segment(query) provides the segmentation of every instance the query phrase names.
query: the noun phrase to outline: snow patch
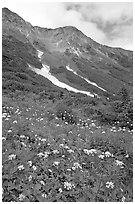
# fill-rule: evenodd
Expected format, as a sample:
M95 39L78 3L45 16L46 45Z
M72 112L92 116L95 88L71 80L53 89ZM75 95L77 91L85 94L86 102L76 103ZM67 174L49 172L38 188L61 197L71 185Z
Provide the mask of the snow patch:
M38 54L38 58L40 58L41 60L41 58L44 53L45 52L43 52L39 50L37 50Z
M70 65L66 66L67 70L71 71L72 72L76 75L83 79L88 83L94 86L95 86L100 89L104 91L104 92L108 92L106 90L98 86L96 83L92 82L78 74L76 73L78 72L76 72L69 67L69 66Z
M30 64L29 67L38 74L43 76L48 79L55 85L59 87L67 89L68 91L72 91L76 93L81 93L87 95L91 97L94 97L94 94L91 94L90 92L79 90L68 85L64 83L59 81L55 76L51 75L52 74L48 71L50 71L50 67L48 65L42 64L43 67L41 69L33 68Z

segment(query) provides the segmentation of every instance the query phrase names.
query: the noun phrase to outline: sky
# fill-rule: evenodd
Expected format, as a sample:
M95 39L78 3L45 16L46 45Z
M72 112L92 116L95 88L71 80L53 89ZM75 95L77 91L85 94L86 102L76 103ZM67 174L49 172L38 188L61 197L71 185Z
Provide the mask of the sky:
M51 28L55 28L65 26L74 26L80 30L86 35L99 43L114 47L121 47L129 50L133 50L133 3L131 2L87 2L51 2L31 0L23 1L17 0L19 1L11 0L4 0L2 7L6 7L20 15L23 19L29 22L34 26L37 26Z

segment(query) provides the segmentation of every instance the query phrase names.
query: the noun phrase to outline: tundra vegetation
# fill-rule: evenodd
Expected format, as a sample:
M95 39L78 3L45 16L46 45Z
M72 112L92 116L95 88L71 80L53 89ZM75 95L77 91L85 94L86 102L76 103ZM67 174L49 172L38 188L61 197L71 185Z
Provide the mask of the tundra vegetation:
M3 123L2 134L2 157L3 167L2 165L3 192L2 196L3 202L97 202L129 202L133 201L133 166L132 129L132 99L123 87L115 97L108 99L106 97L98 98L92 98L81 94L69 93L65 91L44 90L32 89L24 90L25 85L20 82L22 89L12 80L12 86L5 86L3 93L2 117ZM16 77L26 77L26 75L20 75Z

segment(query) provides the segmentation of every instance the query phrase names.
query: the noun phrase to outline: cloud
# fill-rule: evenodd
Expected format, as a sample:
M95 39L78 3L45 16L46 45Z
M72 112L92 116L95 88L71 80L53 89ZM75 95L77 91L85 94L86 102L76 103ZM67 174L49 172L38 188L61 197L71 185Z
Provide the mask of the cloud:
M26 20L32 23L32 25L37 25L42 27L55 28L63 26L71 25L76 27L80 30L85 34L90 37L94 40L102 44L106 44L112 46L122 47L128 49L132 49L133 44L132 42L133 34L132 30L133 18L133 9L132 3L120 3L116 2L112 3L93 3L87 2L83 3L77 2L78 3L54 2L49 3L45 2L34 2L26 1L17 3L13 1L5 0L5 4L8 8L17 13L21 16Z

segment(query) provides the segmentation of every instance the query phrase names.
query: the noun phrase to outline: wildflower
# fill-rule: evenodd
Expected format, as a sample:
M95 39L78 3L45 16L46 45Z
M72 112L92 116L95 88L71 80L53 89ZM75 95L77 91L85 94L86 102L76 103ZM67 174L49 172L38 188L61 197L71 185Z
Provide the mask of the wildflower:
M29 166L32 166L32 161L28 161L27 164L28 162Z
M4 119L7 120L9 120L9 118Z
M60 152L57 150L53 150L54 155L55 154L58 154Z
M38 153L37 156L41 157L45 155L41 152L42 153Z
M97 156L101 159L105 158L104 157L104 155L102 154Z
M104 132L106 131L102 131L102 134L106 133Z
M97 153L97 150L95 149L87 150L89 149L84 149L84 152L89 155L90 154L94 155L93 154L93 153Z
M2 117L6 117L7 115L7 113L3 113L2 116Z
M19 200L21 201L25 199L25 195L21 194L19 196Z
M92 125L93 127L96 126L95 123L91 123L91 127Z
M45 141L46 143L46 139L44 138L40 140L44 143Z
M16 119L14 122L13 120L13 124L18 122L16 121Z
M72 187L75 188L75 185L71 183L66 181L65 183L64 181L64 188L67 188L65 189L70 190Z
M42 196L44 198L48 197L47 196L47 194L43 193Z
M48 151L44 152L44 158L47 158L50 153L51 152L46 152Z
M71 171L71 169L67 169L67 171Z
M58 190L61 194L63 192L61 188L58 189Z
M18 168L19 170L23 170L25 168L23 167L25 166L22 165L18 166Z
M8 130L8 133L12 132L12 130Z
M67 152L71 153L75 152L71 149L68 149Z
M11 160L16 158L16 155L14 154L10 154L12 155L9 155L8 159L9 157L9 160Z
M41 184L44 185L45 185L45 182L44 181L40 181Z
M20 135L20 138L25 138L27 136L23 135Z
M117 166L122 166L124 163L122 161L116 160L115 161Z
M125 202L125 197L123 195L122 200L122 202Z
M78 162L75 162L73 167L71 168L74 170L77 168L83 169L82 168Z
M32 180L32 176L30 175L28 178L29 182L30 181Z
M106 187L108 188L112 188L113 190L114 186L114 183L112 182L108 182L110 181L106 182Z
M106 151L105 154L106 157L112 157L113 155L108 151Z
M124 157L128 158L129 156L129 154L128 154Z
M37 168L34 164L32 167L34 171L38 169Z
M61 162L56 161L52 164L57 165Z

